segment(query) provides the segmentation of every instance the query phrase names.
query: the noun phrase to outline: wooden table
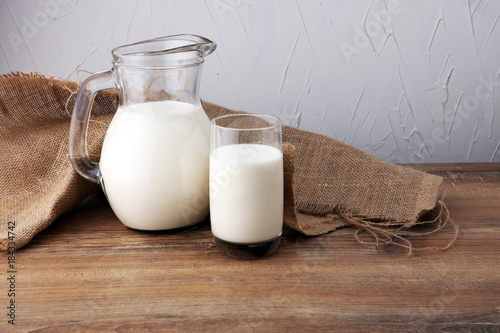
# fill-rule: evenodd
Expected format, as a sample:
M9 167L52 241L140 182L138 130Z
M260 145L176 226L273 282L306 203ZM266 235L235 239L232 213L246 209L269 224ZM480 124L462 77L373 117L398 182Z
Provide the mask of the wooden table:
M409 166L445 176L446 201L452 218L460 225L460 235L454 247L447 251L417 252L409 258L405 254L405 250L396 246L370 246L358 244L353 237L353 229L345 229L310 239L286 228L282 244L276 254L268 258L254 261L239 261L221 255L213 245L208 221L192 232L174 235L149 234L129 230L118 221L106 203L93 201L61 218L16 254L16 332L90 332L94 331L113 332L196 332L211 331L230 332L387 331L473 331L498 332L500 328L500 164L442 164ZM436 234L414 241L416 246L445 245L452 235L451 226ZM3 273L2 307L7 314L7 273ZM12 330L4 313L0 325L1 332ZM1 261L7 266L7 256L3 254Z

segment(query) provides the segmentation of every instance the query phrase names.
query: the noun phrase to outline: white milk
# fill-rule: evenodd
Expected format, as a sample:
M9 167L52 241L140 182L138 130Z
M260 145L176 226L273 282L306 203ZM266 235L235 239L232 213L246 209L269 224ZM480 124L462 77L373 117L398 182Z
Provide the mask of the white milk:
M210 154L210 213L212 233L218 238L229 242L246 244L267 241L279 236L282 232L283 218L283 159L281 151L271 146L252 144L239 144L219 147Z
M102 176L106 195L113 210L122 223L131 228L145 230L163 230L189 226L202 221L208 214L209 134L209 121L201 107L177 101L146 102L124 107L119 107L109 127L103 145L99 166Z

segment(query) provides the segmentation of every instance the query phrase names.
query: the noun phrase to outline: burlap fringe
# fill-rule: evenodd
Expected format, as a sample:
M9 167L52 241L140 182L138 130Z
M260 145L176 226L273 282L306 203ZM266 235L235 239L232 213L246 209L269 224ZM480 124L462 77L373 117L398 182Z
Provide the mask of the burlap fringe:
M25 78L34 78L32 79L42 78L47 79L46 75L48 75L51 77L55 77L52 75L47 73L37 72L30 72L28 73L16 71L17 72L11 72L3 74L0 75L0 79L4 79Z
M378 246L386 244L394 245L402 247L407 250L407 256L411 256L414 251L443 251L451 248L458 238L459 232L458 224L451 219L449 215L449 211L444 202L444 197L438 201L436 207L440 211L434 219L417 221L373 221L344 210L340 209L339 213L348 223L356 228L355 234L355 238L358 243ZM444 228L447 224L451 225L454 232L451 240L444 247L426 247L416 248L407 237L419 237L433 234ZM418 225L430 225L435 223L435 227L431 231L420 232L409 229ZM361 233L367 233L372 237L374 241L366 241L361 239Z

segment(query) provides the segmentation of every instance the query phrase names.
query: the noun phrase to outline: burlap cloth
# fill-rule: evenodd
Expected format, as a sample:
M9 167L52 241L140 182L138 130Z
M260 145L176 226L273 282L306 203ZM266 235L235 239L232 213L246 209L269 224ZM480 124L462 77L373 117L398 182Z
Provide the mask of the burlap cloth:
M438 200L439 188L443 178L385 162L356 148L324 136L290 127L283 127L285 186L285 209L284 220L286 225L307 235L320 235L345 226L353 225L357 227L356 237L363 230L376 237L376 241L392 242L407 247L412 246L405 237L412 226L423 223L432 223L438 231L448 220L447 213ZM99 190L98 185L85 180L75 172L70 162L68 150L68 139L70 120L69 110L73 109L78 83L37 74L10 73L0 76L0 249L7 250L9 240L8 222L15 221L15 244L17 248L22 247L60 215L69 211L95 190ZM101 94L95 99L89 131L89 156L98 162L102 141L108 125L117 106L114 94ZM202 103L209 118L234 112L211 103ZM434 209L437 214L429 221L419 221L423 214Z

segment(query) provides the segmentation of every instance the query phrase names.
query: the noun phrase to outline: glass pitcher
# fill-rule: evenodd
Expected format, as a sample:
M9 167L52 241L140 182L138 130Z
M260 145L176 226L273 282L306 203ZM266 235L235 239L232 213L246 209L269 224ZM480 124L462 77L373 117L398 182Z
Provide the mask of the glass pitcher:
M84 81L79 89L71 123L69 145L71 162L78 173L86 179L100 184L114 212L120 221L129 228L141 230L167 230L192 228L205 219L209 212L208 191L210 122L202 108L199 96L200 77L204 58L215 50L216 44L205 38L193 35L177 35L162 37L112 49L113 66L110 71L94 74ZM97 92L106 89L117 89L119 94L119 107L110 124L105 136L99 163L95 163L88 157L86 141L88 123L94 97Z

